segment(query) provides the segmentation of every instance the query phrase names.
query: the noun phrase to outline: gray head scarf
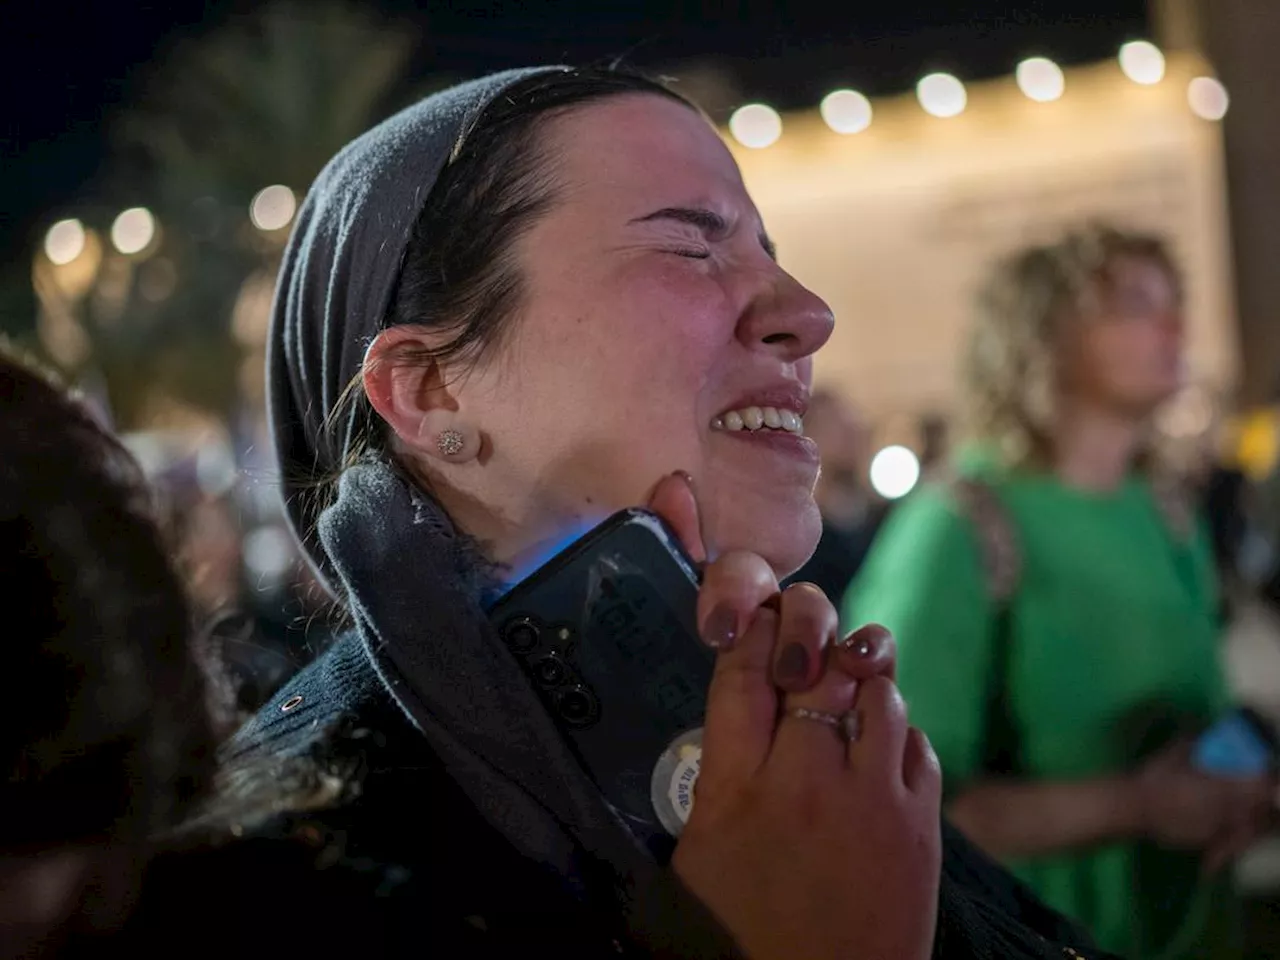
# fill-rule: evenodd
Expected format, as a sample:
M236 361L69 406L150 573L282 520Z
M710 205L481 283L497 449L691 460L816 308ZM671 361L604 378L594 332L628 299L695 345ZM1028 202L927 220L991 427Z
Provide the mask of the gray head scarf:
M625 896L630 927L656 954L688 942L691 925L700 926L714 946L706 956L733 956L737 953L713 919L632 842L575 759L481 609L482 561L439 508L390 462L368 462L343 470L359 424L353 410L342 423L328 423L386 318L411 235L428 196L465 132L485 107L517 81L564 66L498 73L430 96L353 141L326 166L302 205L283 263L273 312L268 361L270 418L289 522L326 585L345 599L358 639L384 687L480 812L526 856L570 874L584 851L606 865ZM342 471L337 499L330 505L318 501L317 486Z
M568 68L544 67L498 73L435 93L380 124L345 147L321 172L303 203L285 253L274 303L267 362L269 416L288 520L313 565L331 587L334 583L333 570L314 532L319 512L318 485L339 472L355 438L354 405L342 423L327 423L362 364L366 349L383 325L415 223L430 192L465 132L484 108L513 83L538 73Z

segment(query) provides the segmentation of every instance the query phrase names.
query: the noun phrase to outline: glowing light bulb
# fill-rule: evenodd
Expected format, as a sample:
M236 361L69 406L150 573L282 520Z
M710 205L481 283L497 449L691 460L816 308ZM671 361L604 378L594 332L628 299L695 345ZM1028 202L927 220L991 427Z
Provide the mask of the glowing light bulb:
M777 111L767 105L758 103L745 105L734 112L729 121L730 132L739 143L749 148L760 149L770 146L780 138L782 131L782 120Z
M155 236L156 226L154 217L150 211L143 207L136 207L125 210L118 215L112 225L110 234L113 245L120 253L128 255L139 253L151 243Z
M1016 81L1023 94L1035 102L1050 102L1061 98L1065 90L1065 77L1061 68L1054 61L1041 57L1036 57L1023 60L1016 69Z
M1123 45L1120 50L1119 61L1122 70L1129 79L1138 84L1147 85L1157 84L1164 78L1166 66L1165 57L1158 47L1147 41L1133 41Z
M250 217L255 227L265 232L281 229L291 223L297 208L297 202L295 194L288 186L278 184L265 187L255 195L250 205Z
M64 219L52 225L46 234L44 242L44 251L49 260L56 265L66 265L77 259L84 251L86 244L86 235L82 222L77 219Z
M933 73L922 78L917 85L917 96L924 110L931 115L940 118L947 118L956 116L963 112L967 104L967 93L963 84L959 79L949 74L941 73Z
M920 479L920 466L918 458L910 449L896 444L880 450L873 459L870 466L870 480L873 487L879 495L887 499L899 499L911 491Z
M872 106L867 97L857 91L842 89L831 92L820 103L820 113L823 119L832 130L841 134L853 134L861 132L870 126L873 116Z
M1195 115L1205 120L1218 121L1224 118L1229 109L1230 99L1225 86L1215 78L1204 76L1194 78L1189 82L1187 94L1189 106Z

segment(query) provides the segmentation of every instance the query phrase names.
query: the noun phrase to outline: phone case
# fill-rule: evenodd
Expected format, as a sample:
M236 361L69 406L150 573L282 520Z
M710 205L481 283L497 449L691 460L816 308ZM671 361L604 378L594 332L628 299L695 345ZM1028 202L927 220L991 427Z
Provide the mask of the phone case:
M639 509L619 512L538 569L495 604L489 614L508 647L517 658L589 774L630 833L660 861L668 857L689 810L700 757L701 730L715 654L699 639L696 623L697 572L672 533L657 516Z

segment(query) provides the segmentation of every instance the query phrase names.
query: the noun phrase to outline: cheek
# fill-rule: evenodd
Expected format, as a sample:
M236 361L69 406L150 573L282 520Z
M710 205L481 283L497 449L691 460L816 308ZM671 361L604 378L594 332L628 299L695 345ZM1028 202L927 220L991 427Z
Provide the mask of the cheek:
M581 302L572 323L558 323L552 332L556 364L580 377L580 388L592 403L655 410L689 409L692 401L732 350L735 312L725 292L719 284L678 262L633 269L599 288L602 293L590 302Z
M714 413L703 398L705 386L715 382L716 371L727 363L734 346L732 308L719 285L702 278L691 279L677 270L648 270L613 285L598 283L594 289L611 291L587 303L581 292L592 287L581 283L576 296L543 301L525 315L521 331L512 342L504 376L496 378L489 388L494 402L506 409L505 440L527 469L579 498L618 506L634 504L661 474L679 468L698 471L703 425Z
M1120 368L1121 373L1128 371L1130 375L1141 376L1146 373L1163 368L1165 360L1169 353L1169 345L1159 330L1148 326L1135 325L1117 344L1113 352L1112 366Z
M739 311L726 285L704 271L698 263L673 257L654 268L639 269L624 278L618 294L619 302L614 309L616 315L629 318L623 327L611 325L618 343L668 357L670 362L686 367L709 362L732 341Z
M1107 395L1145 397L1153 389L1162 389L1169 377L1176 374L1176 350L1172 353L1159 331L1136 325L1095 337L1089 357L1091 362L1085 379L1096 389Z
M1135 331L1119 325L1094 328L1081 338L1079 351L1074 357L1083 381L1097 383L1113 383L1125 379L1126 371L1131 371L1135 362L1140 361L1143 351L1140 339L1134 336Z

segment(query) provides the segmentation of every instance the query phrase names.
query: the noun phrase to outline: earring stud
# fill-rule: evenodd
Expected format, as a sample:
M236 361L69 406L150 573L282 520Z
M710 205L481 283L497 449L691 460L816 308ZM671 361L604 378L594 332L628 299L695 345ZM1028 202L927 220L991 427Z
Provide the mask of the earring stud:
M465 444L465 439L462 433L454 429L446 429L440 433L437 439L437 447L442 455L449 457L455 456L463 451Z

